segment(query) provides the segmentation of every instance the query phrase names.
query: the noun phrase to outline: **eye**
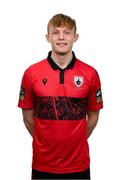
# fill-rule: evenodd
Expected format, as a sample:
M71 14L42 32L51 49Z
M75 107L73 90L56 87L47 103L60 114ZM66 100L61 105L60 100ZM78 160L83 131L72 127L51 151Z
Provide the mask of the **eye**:
M58 34L58 31L53 31L52 34Z
M72 32L68 31L65 31L65 34L70 34Z

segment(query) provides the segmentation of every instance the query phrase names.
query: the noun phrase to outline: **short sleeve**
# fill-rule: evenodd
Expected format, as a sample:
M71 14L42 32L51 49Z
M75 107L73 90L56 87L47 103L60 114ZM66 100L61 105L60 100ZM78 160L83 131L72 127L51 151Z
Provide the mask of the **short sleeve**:
M34 96L32 90L32 85L30 73L29 69L27 69L24 73L21 84L20 92L19 97L18 107L25 109L34 109Z
M97 72L95 71L92 78L91 83L91 85L90 90L88 96L88 100L87 111L97 110L101 110L99 109L103 108L103 100L102 95L101 84L99 76Z

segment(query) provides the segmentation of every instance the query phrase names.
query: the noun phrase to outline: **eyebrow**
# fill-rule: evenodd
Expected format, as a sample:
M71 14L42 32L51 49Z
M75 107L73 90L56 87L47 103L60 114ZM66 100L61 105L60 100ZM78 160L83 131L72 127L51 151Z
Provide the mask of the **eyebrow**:
M67 30L71 31L72 29L66 27L66 28L62 30L67 31L65 30L69 31ZM59 27L55 27L51 30L58 30L59 31L59 29L58 29Z

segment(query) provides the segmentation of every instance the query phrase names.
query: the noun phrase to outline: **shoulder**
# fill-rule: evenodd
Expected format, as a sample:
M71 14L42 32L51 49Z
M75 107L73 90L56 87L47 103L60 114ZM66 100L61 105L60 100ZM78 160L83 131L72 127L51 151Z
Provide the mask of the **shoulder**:
M29 71L35 71L39 69L41 69L45 67L47 63L47 59L43 59L45 60L42 60L29 66L27 69Z
M94 76L94 75L98 74L96 69L92 66L78 59L77 60L76 62L76 66L83 74L87 74L87 76Z
M33 74L37 72L39 72L43 69L48 65L47 59L44 59L40 61L31 65L25 70L25 74Z
M83 68L85 70L92 71L90 72L95 72L96 70L94 67L84 62L79 59L78 58L76 63L79 68Z

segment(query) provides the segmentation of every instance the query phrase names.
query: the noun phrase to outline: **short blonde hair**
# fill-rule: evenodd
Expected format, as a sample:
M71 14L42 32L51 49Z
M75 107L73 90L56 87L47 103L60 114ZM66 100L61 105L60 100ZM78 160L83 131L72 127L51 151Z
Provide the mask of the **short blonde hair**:
M50 25L51 26L55 27L66 26L70 29L74 29L75 34L76 32L77 27L76 29L76 23L74 19L73 19L69 16L62 14L57 14L55 15L49 20L47 28L48 34L49 32Z

